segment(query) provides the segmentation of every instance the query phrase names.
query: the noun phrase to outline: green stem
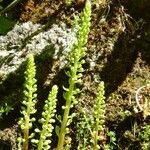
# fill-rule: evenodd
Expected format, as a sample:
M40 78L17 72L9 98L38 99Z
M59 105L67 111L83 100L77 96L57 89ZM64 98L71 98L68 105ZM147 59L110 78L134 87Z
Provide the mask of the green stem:
M65 108L62 122L59 136L57 150L63 150L64 138L65 138L66 130L67 123L70 110L71 103L71 99L74 87L74 84L73 81L69 88L69 90L68 97L66 101L66 105Z
M70 108L68 103L68 108L65 109L64 115L61 128L60 131L58 143L57 150L63 150L64 138L65 138L66 128L67 123L70 109Z
M24 116L25 120L25 125L24 123L25 128L23 134L24 132L24 139L23 146L23 150L28 150L29 136L29 130L30 116L30 111L31 111L30 107L30 103L32 103L32 92L33 94L32 89L29 93L29 102L27 108L27 116Z
M76 57L74 65L74 69L72 73L71 79L69 87L69 91L68 91L66 99L66 103L64 112L63 119L61 125L59 136L57 148L57 150L63 150L64 141L66 132L66 128L69 114L71 105L71 101L72 103L71 99L73 95L73 91L74 89L75 83L74 79L76 76L78 65L77 60L78 60Z
M97 150L97 144L98 140L97 139L98 135L97 124L96 125L96 130L94 136L94 146L93 150Z
M42 150L43 146L43 142L45 141L46 137L44 139L43 137L47 131L46 127L45 129L44 127L42 131L40 134L40 139L38 145L38 149L36 150ZM46 119L46 122L43 124L47 124L45 125L49 124L50 116L49 114ZM51 107L48 108L51 109ZM49 110L48 110L49 112L51 111Z
M14 0L14 1L1 11L0 10L0 15L4 14L5 12L10 10L10 9L14 7L23 0Z
M29 117L30 116L26 117L25 122L24 136L24 140L25 140L23 143L23 150L28 150L28 145L29 139L28 141L29 133Z
M43 146L43 142L46 140L43 138L43 135L45 135L46 130L47 132L46 127L45 130L44 128L40 134L40 137L38 145L38 149L36 150L42 150ZM45 124L48 124L48 119L47 119Z
M43 146L43 143L45 139L41 138L44 136L42 135L45 135L46 130L43 130L41 134L40 135L40 139L38 145L38 149L36 150L42 150Z

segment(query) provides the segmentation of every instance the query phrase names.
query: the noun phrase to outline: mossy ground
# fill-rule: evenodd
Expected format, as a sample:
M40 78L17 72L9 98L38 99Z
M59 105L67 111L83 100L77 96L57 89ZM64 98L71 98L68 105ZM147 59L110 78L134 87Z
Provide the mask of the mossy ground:
M86 59L86 64L84 65L85 71L83 76L83 80L81 85L82 91L78 100L82 101L82 105L85 104L87 108L93 105L96 94L98 83L101 79L105 82L106 98L106 130L115 132L116 136L116 149L126 150L124 149L134 150L141 149L142 141L139 137L139 132L141 132L146 124L150 124L148 115L144 120L142 112L136 111L137 107L135 96L136 91L141 87L149 83L150 79L150 22L150 14L148 6L150 6L150 2L146 0L133 1L135 0L117 1L113 0L100 4L98 0L92 7L92 22L91 29L87 46L88 47ZM82 11L84 7L84 1L77 1L68 6L62 1L46 1L48 0L39 1L29 0L16 7L22 9L18 20L25 21L31 21L35 23L49 24L65 22L70 28L74 17L74 15L79 15ZM54 83L59 85L58 108L58 112L61 114L60 106L62 105L62 85L66 84L67 78L65 75L64 70L57 70L59 62L55 61L45 60L42 62L36 64L40 67L37 67L39 74L37 75L38 81L38 98L40 101L39 107L46 97L50 88ZM11 112L4 120L4 124L10 124L6 127L10 129L17 123L16 122L18 114L13 115L13 117ZM90 68L89 59L94 61L96 64L94 68ZM4 91L0 96L1 98L6 95ZM12 122L9 122L7 118L11 118ZM146 91L143 91L143 96L145 96ZM5 133L5 125L2 126ZM50 85L45 83L49 80ZM9 138L7 143L11 143ZM73 136L75 134L73 130L72 132ZM75 144L73 144L75 149L76 149ZM1 143L0 145L6 145Z

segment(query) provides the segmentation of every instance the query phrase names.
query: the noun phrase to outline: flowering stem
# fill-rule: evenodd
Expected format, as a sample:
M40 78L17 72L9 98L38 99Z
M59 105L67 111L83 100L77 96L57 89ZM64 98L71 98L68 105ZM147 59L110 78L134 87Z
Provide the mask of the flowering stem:
M64 97L66 101L66 104L64 108L64 112L63 119L61 123L61 126L59 134L58 141L57 150L63 150L65 135L67 132L67 127L70 122L69 118L70 119L73 115L69 115L70 110L73 106L73 105L78 103L74 96L75 95L79 92L79 89L76 88L75 85L80 82L80 79L82 75L81 72L83 72L82 64L84 63L84 60L82 60L85 55L86 48L85 47L86 42L87 44L88 34L90 30L90 23L91 9L91 5L90 1L87 0L84 11L83 10L83 15L81 18L81 26L79 27L77 41L78 42L74 43L73 48L71 52L70 59L70 71L66 72L69 77L69 87L64 94Z
M97 150L101 148L100 147L98 144L98 141L102 140L100 139L100 135L99 134L104 131L104 127L102 126L104 126L105 118L105 106L106 108L105 99L104 93L105 95L104 86L104 82L101 82L98 87L97 97L96 102L94 106L94 113L95 121L94 125L93 138L93 150Z
M24 150L28 150L28 145L30 137L29 132L29 130L32 126L32 122L35 121L35 118L31 118L31 115L35 113L36 111L35 107L36 101L36 91L37 91L35 75L36 73L36 69L34 61L34 56L31 54L28 59L27 64L27 68L25 72L25 76L24 91L24 98L23 102L22 102L24 106L23 105L22 110L21 112L23 116L24 117L21 117L18 123L20 126L23 132L23 140L21 136L20 139L20 144L23 143L21 149Z
M29 105L27 105L26 115L23 117L25 117L24 120L25 118L24 123L24 129L23 134L24 132L24 137L23 140L24 138L23 146L23 150L28 150L29 136L29 128L30 118L31 106ZM28 94L28 103L31 104L32 102L32 97L33 93L31 89Z
M94 136L94 146L93 150L97 150L98 137L98 125L97 127L98 123L96 121L96 128L95 126L96 130Z
M48 100L45 101L44 109L42 114L42 118L38 121L42 123L42 130L40 132L40 138L38 143L38 147L37 150L41 150L43 149L45 150L49 148L50 147L49 145L51 141L48 139L46 138L50 137L49 138L51 137L53 128L52 123L56 121L52 118L55 116L56 109L56 105L58 88L55 84L52 88L51 92L49 93Z
M72 98L74 89L75 83L74 79L77 73L77 61L75 61L74 67L74 71L72 72L72 76L70 81L69 90L66 97L66 103L62 122L59 136L57 150L63 150L63 145L66 132L66 128L69 114L71 106L72 100L71 102Z
M23 150L28 150L28 140L29 134L29 130L28 125L24 130L24 139L25 141L23 143ZM24 123L27 124L28 124L28 122ZM27 122L27 117L26 120ZM28 119L29 119L29 118L28 117Z

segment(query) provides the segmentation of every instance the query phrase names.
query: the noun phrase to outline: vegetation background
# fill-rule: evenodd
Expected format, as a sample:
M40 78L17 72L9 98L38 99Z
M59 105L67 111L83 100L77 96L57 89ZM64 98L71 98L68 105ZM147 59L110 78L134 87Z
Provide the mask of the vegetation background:
M99 144L103 150L107 148L103 146L109 144L109 149L117 150L133 150L150 149L150 125L149 110L150 88L149 84L150 74L150 6L150 0L92 0L92 9L91 24L87 47L87 52L85 58L84 70L81 84L80 82L79 88L81 91L77 98L79 103L76 106L72 111L76 112L78 114L72 122L69 136L72 140L70 149L77 149L79 143L77 133L78 133L78 127L74 126L79 122L82 114L79 113L82 106L86 108L86 113L89 114L95 103L97 92L97 88L100 82L104 80L105 86L105 101L106 107L104 132L101 136L101 140ZM43 0L39 1L31 0L25 0L19 1L16 4L10 5L12 1L3 1L0 2L1 9L0 16L0 33L2 39L10 31L11 31L17 22L26 22L30 21L35 24L40 24L45 26L44 30L46 30L54 24L59 24L65 23L68 28L72 28L72 24L75 15L80 17L85 5L85 0L68 1L58 0ZM17 136L19 132L17 123L18 119L21 115L20 113L22 94L22 89L24 81L23 72L25 71L25 66L13 74L10 74L5 80L2 73L0 73L0 103L1 109L0 130L0 149L4 150L11 149L15 149ZM62 99L63 91L63 85L68 86L68 78L65 73L68 68L59 69L60 60L47 59L40 59L36 56L35 63L37 67L37 97L38 101L37 105L38 111L35 116L39 119L45 99L46 99L51 88L55 83L59 87L57 99L58 99L57 109L57 113L62 115L61 106L65 104ZM55 133L53 133L52 148L56 148L57 138ZM0 69L2 66L3 60L0 54ZM85 132L87 128L87 125L81 127ZM141 110L137 102L138 100L142 108ZM89 132L85 138L88 138ZM0 43L0 47L2 47L2 43ZM60 124L56 120L56 124ZM90 149L88 146L86 149ZM38 32L43 32L42 30Z

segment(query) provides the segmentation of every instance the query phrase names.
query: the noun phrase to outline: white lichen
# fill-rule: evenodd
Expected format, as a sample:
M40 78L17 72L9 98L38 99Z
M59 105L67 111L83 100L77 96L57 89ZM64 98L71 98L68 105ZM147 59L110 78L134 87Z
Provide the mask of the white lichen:
M76 39L76 32L71 29L68 29L63 22L60 26L55 24L49 29L47 30L42 30L43 26L39 24L34 24L31 22L27 22L25 23L19 23L15 25L13 29L4 36L0 36L0 72L1 72L7 76L9 73L14 72L18 69L21 64L26 60L28 54L30 53L34 53L35 55L39 55L45 53L50 54L45 56L51 57L53 59L61 60L60 61L60 67L64 67L64 66L67 62L67 57L68 53L71 49L73 44ZM38 33L39 29L41 31Z

